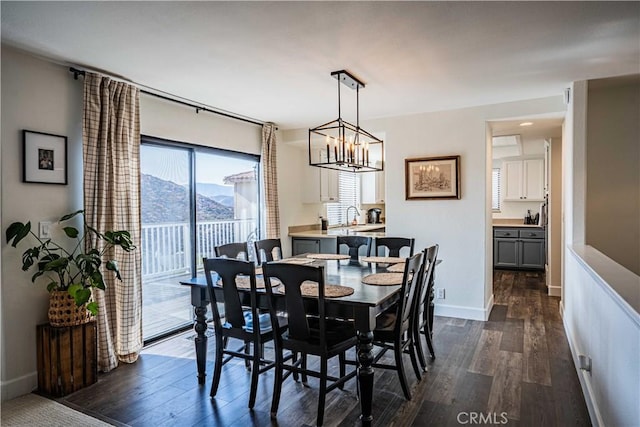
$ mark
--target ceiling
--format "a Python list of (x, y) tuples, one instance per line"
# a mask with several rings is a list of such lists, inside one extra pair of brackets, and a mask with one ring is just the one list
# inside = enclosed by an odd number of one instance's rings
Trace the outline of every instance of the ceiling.
[[(222, 2), (19, 2), (1, 1), (2, 42), (60, 62), (116, 75), (141, 85), (261, 121), (273, 121), (281, 128), (311, 127), (337, 118), (337, 81), (329, 76), (331, 71), (347, 69), (367, 84), (360, 94), (360, 120), (560, 95), (572, 81), (636, 73), (640, 71), (640, 2)], [(355, 121), (354, 92), (343, 87), (343, 118)]]

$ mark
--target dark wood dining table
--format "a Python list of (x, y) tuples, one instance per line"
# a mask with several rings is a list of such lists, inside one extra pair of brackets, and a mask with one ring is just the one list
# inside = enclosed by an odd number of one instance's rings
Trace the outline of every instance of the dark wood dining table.
[[(331, 260), (315, 260), (307, 265), (324, 266), (326, 271), (326, 283), (352, 287), (355, 293), (344, 297), (327, 299), (326, 309), (329, 313), (354, 319), (357, 335), (358, 378), (360, 390), (361, 420), (363, 425), (371, 425), (373, 419), (372, 412), (374, 373), (372, 365), (374, 359), (373, 348), (373, 333), (376, 323), (376, 316), (389, 307), (399, 298), (400, 285), (384, 286), (362, 284), (362, 277), (377, 272), (384, 272), (385, 269), (369, 263)], [(195, 317), (194, 329), (196, 333), (195, 343), (199, 384), (203, 384), (206, 376), (207, 328), (206, 317), (209, 300), (205, 276), (199, 276), (180, 283), (191, 287), (191, 302), (194, 307)], [(297, 255), (296, 258), (305, 258), (305, 255)], [(267, 297), (262, 290), (261, 294)]]

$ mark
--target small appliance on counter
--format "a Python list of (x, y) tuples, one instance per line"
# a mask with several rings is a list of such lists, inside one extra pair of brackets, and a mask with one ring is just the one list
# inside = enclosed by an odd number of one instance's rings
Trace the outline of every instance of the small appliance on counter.
[(372, 208), (367, 210), (367, 223), (372, 224), (382, 223), (381, 222), (381, 214), (382, 210), (378, 208)]

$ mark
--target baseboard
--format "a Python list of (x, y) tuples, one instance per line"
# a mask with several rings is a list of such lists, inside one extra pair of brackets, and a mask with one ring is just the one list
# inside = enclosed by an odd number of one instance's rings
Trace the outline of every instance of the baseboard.
[[(578, 352), (575, 341), (567, 325), (566, 318), (562, 315), (565, 334), (566, 334), (574, 364), (579, 380), (593, 427), (599, 427), (605, 425), (599, 410), (597, 403), (594, 398), (594, 393), (589, 380), (589, 372), (579, 369)], [(564, 307), (561, 303), (561, 313), (564, 314)]]
[(548, 286), (548, 295), (550, 296), (561, 297), (562, 295), (562, 290), (561, 286)]
[(465, 306), (458, 306), (442, 304), (436, 304), (434, 313), (438, 316), (442, 316), (465, 319), (485, 321), (488, 319), (493, 303), (493, 294), (486, 308), (476, 308)]
[(4, 381), (3, 380), (0, 386), (1, 392), (1, 400), (4, 401), (30, 393), (37, 389), (37, 372), (33, 372), (15, 379)]

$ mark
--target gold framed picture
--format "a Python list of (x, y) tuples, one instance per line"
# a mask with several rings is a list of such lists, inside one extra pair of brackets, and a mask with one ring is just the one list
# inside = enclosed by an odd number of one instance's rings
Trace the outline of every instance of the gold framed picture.
[(454, 156), (431, 157), (415, 158), (405, 159), (405, 182), (406, 200), (433, 199), (461, 199), (460, 184), (460, 155), (452, 155)]

